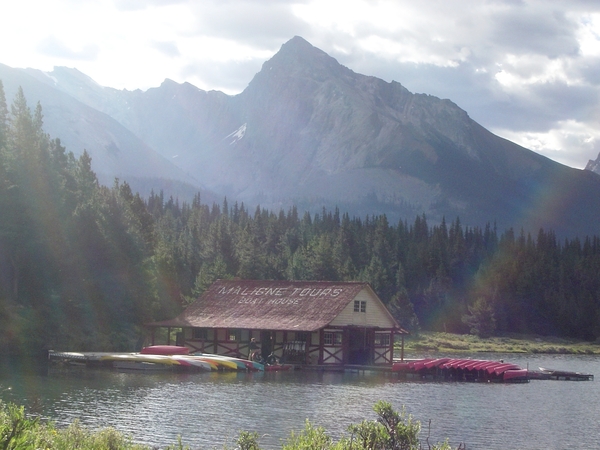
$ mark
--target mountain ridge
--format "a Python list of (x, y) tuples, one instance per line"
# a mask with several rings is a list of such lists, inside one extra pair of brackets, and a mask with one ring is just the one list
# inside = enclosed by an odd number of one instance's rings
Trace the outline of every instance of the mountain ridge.
[[(266, 62), (241, 93), (232, 96), (216, 91), (205, 91), (190, 84), (166, 80), (158, 87), (142, 91), (123, 91), (102, 87), (76, 69), (57, 69), (44, 77), (47, 85), (55, 84), (54, 88), (116, 121), (146, 146), (180, 169), (175, 177), (189, 178), (192, 182), (229, 199), (271, 208), (285, 208), (295, 204), (317, 212), (322, 207), (346, 206), (351, 214), (360, 215), (385, 213), (395, 220), (424, 213), (433, 221), (459, 216), (468, 226), (483, 226), (488, 222), (534, 231), (542, 227), (564, 234), (599, 233), (600, 179), (594, 173), (569, 168), (493, 134), (471, 119), (467, 113), (450, 100), (410, 92), (397, 81), (389, 82), (353, 72), (297, 35), (282, 45), (281, 50)], [(552, 197), (561, 208), (546, 206), (540, 201)]]

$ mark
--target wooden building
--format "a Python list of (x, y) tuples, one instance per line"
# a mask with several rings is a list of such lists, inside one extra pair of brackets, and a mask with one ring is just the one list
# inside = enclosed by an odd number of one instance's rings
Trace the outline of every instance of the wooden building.
[(177, 344), (187, 346), (193, 351), (226, 355), (248, 358), (251, 352), (250, 345), (252, 337), (258, 342), (263, 358), (272, 353), (283, 362), (292, 364), (340, 367), (351, 365), (391, 365), (393, 361), (393, 348), (396, 335), (406, 334), (368, 284), (363, 282), (266, 281), (248, 280), (218, 280), (195, 302), (175, 319), (149, 324), (150, 328), (163, 327), (182, 329)]

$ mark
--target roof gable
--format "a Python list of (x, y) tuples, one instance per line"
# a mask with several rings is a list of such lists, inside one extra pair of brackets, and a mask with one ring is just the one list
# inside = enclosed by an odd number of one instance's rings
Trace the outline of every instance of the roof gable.
[[(368, 284), (358, 293), (353, 302), (346, 305), (343, 309), (332, 321), (329, 325), (340, 326), (345, 326), (350, 325), (366, 327), (391, 328), (399, 328), (399, 325), (390, 312)], [(354, 302), (358, 301), (364, 305), (359, 304), (359, 313)], [(364, 307), (365, 310), (360, 309)]]
[(152, 325), (211, 328), (231, 328), (312, 331), (318, 330), (333, 321), (342, 310), (365, 288), (371, 290), (368, 283), (362, 282), (271, 281), (257, 280), (217, 280), (202, 296), (175, 319), (163, 322), (158, 322)]

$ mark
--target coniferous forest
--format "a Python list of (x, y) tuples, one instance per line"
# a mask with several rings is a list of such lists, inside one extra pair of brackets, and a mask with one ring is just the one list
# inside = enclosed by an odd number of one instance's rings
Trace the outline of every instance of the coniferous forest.
[(550, 230), (540, 230), (534, 235), (517, 230), (497, 230), (493, 222), (484, 228), (464, 227), (458, 218), (429, 225), (425, 215), (390, 224), (385, 215), (356, 218), (337, 210), (315, 214), (286, 211), (251, 210), (239, 203), (204, 204), (198, 194), (190, 204), (154, 192), (146, 199), (133, 192), (125, 180), (116, 180), (111, 188), (99, 185), (87, 151), (77, 158), (56, 139), (44, 134), (42, 106), (31, 110), (21, 89), (9, 107), (0, 81), (0, 353), (31, 353), (48, 349), (125, 351), (139, 349), (145, 336), (144, 323), (171, 318), (206, 289), (217, 278), (368, 281), (405, 329), (416, 331), (420, 329), (476, 333), (483, 336), (507, 332), (532, 333), (594, 340), (600, 336), (600, 238), (596, 236), (560, 239)]

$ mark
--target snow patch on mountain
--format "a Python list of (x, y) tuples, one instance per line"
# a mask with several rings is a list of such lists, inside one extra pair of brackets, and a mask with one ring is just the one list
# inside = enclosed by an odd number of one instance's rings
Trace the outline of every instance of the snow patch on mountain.
[(236, 130), (225, 137), (224, 140), (226, 140), (230, 138), (232, 138), (230, 145), (232, 145), (241, 140), (244, 136), (246, 131), (247, 125), (247, 123), (245, 123)]

